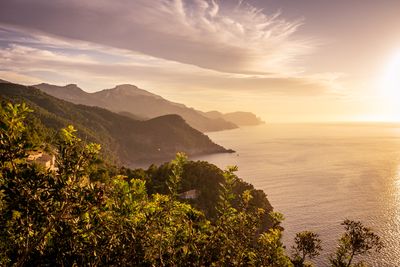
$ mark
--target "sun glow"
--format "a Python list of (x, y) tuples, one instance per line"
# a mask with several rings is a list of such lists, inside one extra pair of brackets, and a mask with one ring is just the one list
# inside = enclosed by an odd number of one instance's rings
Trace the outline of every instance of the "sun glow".
[(400, 50), (399, 50), (391, 57), (384, 71), (381, 83), (382, 91), (383, 95), (389, 98), (388, 100), (391, 101), (396, 101), (400, 106)]
[(391, 56), (385, 66), (382, 74), (378, 82), (379, 94), (381, 98), (382, 106), (383, 110), (385, 110), (389, 113), (387, 119), (399, 121), (400, 119), (400, 49)]

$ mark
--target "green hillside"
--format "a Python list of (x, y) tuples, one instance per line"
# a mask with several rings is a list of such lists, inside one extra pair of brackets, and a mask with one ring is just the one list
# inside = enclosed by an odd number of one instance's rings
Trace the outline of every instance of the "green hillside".
[(78, 130), (82, 139), (102, 144), (104, 153), (109, 154), (119, 163), (130, 166), (168, 160), (174, 157), (177, 152), (182, 151), (190, 156), (202, 154), (228, 152), (226, 149), (214, 143), (204, 134), (192, 128), (178, 115), (168, 115), (145, 121), (137, 121), (127, 116), (114, 113), (102, 108), (74, 104), (51, 96), (35, 88), (11, 83), (0, 83), (0, 97), (5, 100), (9, 100), (19, 102), (24, 101), (35, 110), (32, 120), (39, 120), (51, 133), (72, 123)]

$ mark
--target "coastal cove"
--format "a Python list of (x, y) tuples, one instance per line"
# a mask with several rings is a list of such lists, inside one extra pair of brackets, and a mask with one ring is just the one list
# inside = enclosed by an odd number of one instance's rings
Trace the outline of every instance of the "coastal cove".
[(310, 230), (319, 233), (323, 242), (323, 251), (317, 262), (319, 266), (327, 266), (327, 256), (334, 250), (342, 229), (340, 222), (347, 218), (361, 221), (378, 233), (386, 245), (379, 255), (370, 255), (367, 260), (374, 266), (400, 266), (400, 209), (398, 205), (400, 198), (400, 125), (392, 124), (370, 124), (269, 124), (207, 134), (213, 141), (225, 147), (231, 148), (237, 152), (233, 154), (216, 154), (192, 158), (194, 160), (206, 160), (222, 168), (232, 164), (239, 167), (238, 176), (266, 193), (275, 210), (283, 213), (286, 218), (283, 225), (285, 227), (284, 242), (289, 249), (296, 232)]

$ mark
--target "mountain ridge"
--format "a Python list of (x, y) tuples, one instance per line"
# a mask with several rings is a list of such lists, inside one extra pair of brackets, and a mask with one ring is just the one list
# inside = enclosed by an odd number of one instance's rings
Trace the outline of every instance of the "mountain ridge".
[(202, 132), (208, 132), (239, 128), (236, 124), (227, 121), (221, 118), (209, 118), (200, 111), (188, 107), (183, 104), (171, 102), (162, 97), (139, 88), (137, 86), (126, 84), (118, 85), (113, 88), (107, 89), (92, 93), (89, 93), (76, 86), (79, 90), (70, 85), (64, 86), (60, 86), (48, 84), (38, 84), (33, 86), (52, 96), (69, 101), (76, 104), (82, 104), (92, 106), (97, 106), (108, 109), (114, 112), (127, 112), (140, 117), (151, 118), (169, 114), (177, 114), (184, 118), (189, 125)]
[(130, 166), (134, 166), (140, 163), (152, 163), (158, 161), (170, 160), (178, 152), (185, 152), (190, 156), (206, 154), (232, 152), (212, 142), (206, 135), (191, 127), (179, 115), (167, 115), (144, 121), (135, 120), (129, 117), (115, 113), (103, 108), (87, 106), (80, 104), (74, 104), (49, 95), (34, 87), (8, 83), (0, 83), (0, 98), (7, 101), (24, 101), (35, 110), (35, 118), (41, 121), (48, 129), (57, 130), (70, 124), (74, 125), (85, 140), (102, 144), (106, 153), (110, 153), (116, 156), (118, 162)]

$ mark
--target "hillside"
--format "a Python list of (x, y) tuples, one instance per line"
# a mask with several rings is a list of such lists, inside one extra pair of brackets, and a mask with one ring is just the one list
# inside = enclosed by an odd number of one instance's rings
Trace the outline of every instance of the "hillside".
[(258, 117), (254, 114), (250, 112), (246, 112), (240, 111), (228, 113), (223, 114), (223, 113), (216, 111), (212, 111), (204, 113), (205, 116), (210, 118), (213, 119), (223, 119), (227, 121), (229, 121), (239, 126), (249, 126), (263, 124), (264, 122)]
[(0, 79), (0, 83), (10, 83), (8, 81)]
[[(247, 253), (244, 257), (255, 258), (265, 254), (265, 250), (259, 249), (261, 240), (277, 234), (280, 240), (282, 230), (265, 193), (255, 188), (235, 175), (236, 168), (232, 167), (224, 171), (209, 163), (188, 161), (184, 154), (178, 153), (175, 159), (160, 166), (152, 165), (146, 170), (140, 169), (119, 168), (107, 162), (97, 160), (98, 146), (87, 147), (83, 141), (78, 139), (73, 127), (61, 132), (57, 148), (56, 167), (51, 170), (36, 160), (30, 160), (25, 156), (31, 153), (31, 145), (40, 145), (47, 141), (31, 142), (30, 133), (41, 135), (29, 126), (29, 109), (24, 105), (15, 104), (5, 101), (0, 106), (1, 138), (0, 190), (1, 194), (0, 225), (0, 266), (239, 266), (226, 251), (232, 251), (232, 255)], [(271, 252), (289, 261), (283, 250), (283, 244), (279, 242), (277, 250)], [(248, 259), (242, 266), (263, 266)], [(190, 198), (186, 197), (188, 189), (196, 194)], [(167, 123), (175, 118), (167, 116)], [(151, 120), (156, 124), (161, 120)], [(20, 89), (13, 87), (17, 91), (21, 93)]]
[(238, 126), (221, 118), (210, 118), (195, 109), (186, 107), (185, 105), (172, 102), (165, 99), (160, 96), (156, 95), (132, 85), (126, 84), (117, 86), (111, 89), (107, 89), (93, 93), (86, 92), (74, 84), (63, 86), (59, 86), (46, 84), (33, 85), (48, 94), (61, 99), (77, 104), (82, 104), (90, 106), (98, 106), (118, 113), (123, 112), (128, 112), (142, 118), (151, 118), (171, 114), (176, 114), (180, 116), (192, 127), (202, 132), (216, 131), (237, 128)]
[(24, 101), (35, 110), (35, 119), (39, 119), (44, 126), (50, 129), (57, 130), (69, 124), (73, 124), (78, 130), (82, 138), (102, 144), (105, 153), (111, 153), (121, 163), (132, 167), (140, 163), (149, 163), (171, 159), (179, 150), (191, 155), (230, 152), (224, 148), (212, 142), (207, 136), (191, 127), (179, 115), (167, 115), (144, 121), (135, 120), (125, 115), (117, 114), (102, 108), (80, 105), (61, 100), (47, 94), (34, 87), (29, 87), (16, 84), (0, 83), (0, 96), (3, 100)]

